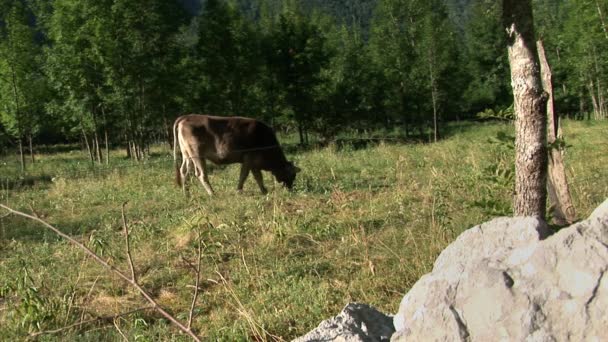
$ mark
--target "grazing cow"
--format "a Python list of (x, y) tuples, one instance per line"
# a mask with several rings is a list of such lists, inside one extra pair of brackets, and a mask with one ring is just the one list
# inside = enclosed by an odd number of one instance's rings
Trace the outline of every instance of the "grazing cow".
[[(213, 195), (213, 190), (208, 179), (206, 165), (206, 159), (216, 164), (242, 163), (237, 190), (242, 191), (243, 185), (250, 171), (251, 171), (262, 193), (266, 195), (267, 191), (264, 186), (261, 170), (270, 171), (278, 181), (284, 184), (290, 190), (299, 169), (286, 159), (273, 130), (265, 124), (252, 118), (238, 117), (223, 117), (204, 115), (191, 114), (178, 117), (173, 125), (174, 141), (174, 159), (177, 183), (186, 191), (185, 181), (191, 166), (194, 166), (195, 174), (209, 195)], [(182, 163), (179, 169), (177, 162), (177, 152), (178, 144), (182, 154)]]

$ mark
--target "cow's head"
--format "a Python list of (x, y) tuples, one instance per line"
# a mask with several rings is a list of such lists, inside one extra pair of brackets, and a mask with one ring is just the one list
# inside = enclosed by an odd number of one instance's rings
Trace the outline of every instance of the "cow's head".
[(301, 170), (291, 162), (287, 162), (283, 168), (280, 168), (273, 171), (273, 174), (277, 180), (285, 185), (289, 189), (291, 189), (297, 173)]

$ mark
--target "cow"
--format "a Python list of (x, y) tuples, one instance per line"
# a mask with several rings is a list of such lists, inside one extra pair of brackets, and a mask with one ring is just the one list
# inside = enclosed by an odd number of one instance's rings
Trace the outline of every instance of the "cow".
[[(225, 117), (195, 114), (189, 114), (178, 117), (173, 125), (174, 141), (174, 161), (176, 173), (176, 180), (186, 194), (186, 186), (185, 181), (191, 166), (194, 166), (195, 175), (200, 181), (208, 194), (213, 195), (214, 191), (209, 182), (206, 164), (206, 159), (218, 165), (237, 163), (241, 164), (240, 176), (237, 187), (237, 191), (241, 192), (245, 181), (251, 171), (263, 195), (267, 193), (263, 181), (262, 170), (271, 172), (279, 183), (283, 183), (287, 188), (291, 189), (297, 173), (301, 170), (291, 162), (287, 160), (273, 130), (266, 124), (253, 118), (239, 117)], [(181, 167), (178, 167), (177, 150), (179, 145), (182, 156)]]

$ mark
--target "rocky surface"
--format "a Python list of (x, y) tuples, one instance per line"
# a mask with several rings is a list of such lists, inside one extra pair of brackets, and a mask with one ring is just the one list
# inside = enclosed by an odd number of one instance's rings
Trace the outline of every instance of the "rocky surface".
[(304, 336), (293, 341), (296, 342), (330, 341), (351, 342), (389, 341), (390, 337), (394, 332), (392, 321), (392, 317), (384, 314), (378, 311), (369, 305), (356, 303), (350, 303), (336, 316), (320, 323), (318, 327)]
[(432, 272), (422, 277), (404, 297), (392, 323), (389, 317), (364, 304), (349, 304), (338, 316), (322, 322), (318, 328), (294, 341), (386, 341), (453, 341), (608, 341), (608, 242), (608, 199), (588, 219), (549, 235), (545, 223), (533, 218), (499, 218), (472, 228), (463, 233), (441, 253), (436, 261)]
[(608, 221), (608, 200), (594, 211), (589, 219), (570, 226), (543, 240), (547, 233), (546, 225), (533, 218), (500, 218), (470, 229), (459, 236), (457, 240), (444, 250), (436, 261), (432, 272), (422, 277), (404, 297), (393, 323), (397, 331), (392, 337), (391, 341), (499, 341), (608, 341)]

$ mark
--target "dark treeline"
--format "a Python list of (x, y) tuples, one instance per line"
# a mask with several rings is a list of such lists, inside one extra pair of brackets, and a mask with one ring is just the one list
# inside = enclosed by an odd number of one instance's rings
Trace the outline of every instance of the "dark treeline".
[[(277, 128), (297, 133), (302, 144), (307, 142), (311, 133), (329, 140), (345, 130), (398, 130), (400, 135), (438, 139), (443, 122), (480, 116), (508, 116), (512, 100), (504, 34), (501, 28), (501, 3), (493, 0), (448, 1), (436, 0), (315, 1), (311, 0), (207, 0), (200, 2), (181, 0), (0, 0), (0, 148), (15, 146), (21, 153), (22, 166), (34, 145), (64, 141), (79, 141), (87, 150), (93, 162), (105, 162), (110, 146), (124, 146), (130, 158), (143, 159), (151, 142), (169, 138), (173, 118), (182, 113), (253, 116), (264, 120)], [(607, 0), (538, 0), (533, 2), (538, 35), (543, 39), (554, 70), (557, 108), (565, 115), (605, 118), (608, 51), (608, 34), (605, 16), (608, 10)]]

